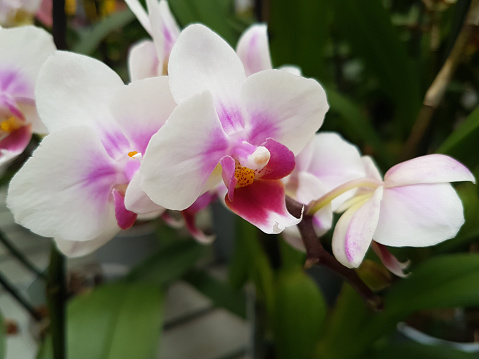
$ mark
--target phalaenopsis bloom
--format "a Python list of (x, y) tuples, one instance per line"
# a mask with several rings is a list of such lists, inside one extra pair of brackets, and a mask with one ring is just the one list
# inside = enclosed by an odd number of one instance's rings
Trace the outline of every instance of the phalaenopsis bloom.
[(161, 211), (140, 189), (138, 169), (151, 136), (161, 127), (176, 105), (171, 95), (166, 76), (138, 81), (126, 86), (115, 72), (99, 61), (87, 57), (66, 52), (58, 52), (45, 63), (39, 76), (36, 91), (38, 110), (50, 134), (44, 138), (39, 147), (12, 180), (9, 189), (7, 203), (17, 222), (43, 236), (53, 237), (62, 251), (70, 255), (83, 255), (94, 250), (109, 240), (119, 231), (130, 227), (136, 220), (137, 214)]
[(23, 152), (31, 139), (32, 133), (46, 134), (47, 130), (40, 120), (37, 113), (34, 90), (40, 68), (48, 57), (54, 53), (55, 47), (52, 37), (42, 29), (31, 26), (19, 27), (21, 28), (4, 29), (0, 28), (0, 170), (3, 170), (6, 164)]
[(280, 70), (267, 70), (246, 76), (243, 64), (233, 49), (220, 37), (202, 25), (191, 25), (181, 33), (170, 55), (168, 71), (172, 94), (178, 105), (163, 127), (152, 138), (143, 160), (141, 172), (141, 186), (151, 199), (159, 205), (169, 209), (182, 210), (190, 206), (202, 194), (215, 187), (222, 179), (228, 190), (225, 201), (231, 210), (267, 233), (277, 233), (299, 221), (286, 210), (284, 185), (280, 180), (290, 174), (295, 165), (294, 155), (300, 152), (321, 125), (328, 107), (324, 90), (315, 80), (303, 78)]

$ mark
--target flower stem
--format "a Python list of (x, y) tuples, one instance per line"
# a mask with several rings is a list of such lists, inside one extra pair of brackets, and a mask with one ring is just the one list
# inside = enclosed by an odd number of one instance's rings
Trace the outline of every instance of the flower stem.
[[(313, 216), (306, 213), (299, 224), (297, 225), (306, 249), (307, 258), (304, 267), (309, 268), (315, 265), (321, 265), (331, 269), (337, 273), (353, 287), (373, 310), (380, 311), (383, 307), (383, 303), (382, 298), (372, 292), (372, 291), (359, 277), (355, 271), (344, 266), (337, 261), (335, 257), (325, 250), (320, 241), (316, 235), (313, 225)], [(292, 199), (286, 196), (286, 204), (288, 210), (293, 216), (300, 217), (303, 205)]]
[(34, 265), (23, 253), (14, 246), (10, 242), (2, 231), (0, 231), (0, 241), (9, 251), (15, 258), (27, 268), (37, 275), (39, 277), (43, 279), (47, 279), (46, 278), (45, 274)]
[(383, 183), (375, 179), (367, 178), (361, 178), (359, 179), (355, 179), (345, 183), (335, 188), (318, 199), (313, 201), (309, 203), (307, 207), (306, 214), (311, 216), (313, 215), (322, 208), (329, 204), (333, 200), (344, 193), (352, 189), (362, 187), (376, 188)]
[(58, 250), (55, 245), (52, 245), (49, 269), (47, 283), (47, 302), (50, 321), (50, 330), (52, 338), (53, 350), (53, 359), (66, 359), (66, 348), (65, 339), (66, 335), (65, 316), (66, 287), (65, 276), (65, 261), (63, 256)]
[(52, 33), (54, 40), (56, 46), (58, 50), (67, 50), (66, 37), (66, 23), (65, 4), (65, 0), (53, 0), (52, 13), (53, 26), (52, 27)]

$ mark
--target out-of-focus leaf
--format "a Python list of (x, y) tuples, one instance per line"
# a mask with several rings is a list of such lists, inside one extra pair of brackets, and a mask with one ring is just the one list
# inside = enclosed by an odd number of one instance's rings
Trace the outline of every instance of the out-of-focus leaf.
[(281, 267), (287, 271), (300, 270), (304, 268), (305, 258), (306, 257), (305, 253), (298, 250), (294, 248), (278, 235), (274, 238), (279, 242), (279, 247), (281, 255)]
[(92, 54), (102, 41), (113, 31), (121, 29), (135, 19), (134, 14), (129, 10), (124, 10), (105, 18), (80, 34), (80, 38), (72, 50), (74, 52), (88, 55)]
[(1, 312), (0, 313), (0, 359), (4, 359), (6, 354), (6, 329), (4, 323), (4, 318)]
[(235, 286), (244, 284), (246, 278), (254, 282), (257, 294), (265, 303), (268, 314), (272, 314), (274, 302), (273, 283), (273, 271), (269, 262), (257, 238), (258, 229), (254, 226), (237, 216), (236, 227), (236, 239), (234, 255), (229, 271), (229, 277), (231, 282)]
[(37, 354), (36, 359), (53, 359), (53, 353), (52, 340), (50, 335), (48, 335), (43, 341), (40, 346)]
[(401, 131), (403, 135), (408, 132), (416, 117), (422, 100), (421, 88), (414, 63), (407, 53), (405, 45), (399, 39), (396, 30), (391, 23), (389, 14), (383, 6), (380, 0), (359, 1), (353, 0), (338, 0), (333, 2), (335, 9), (335, 24), (338, 30), (349, 43), (354, 53), (358, 55), (364, 62), (368, 71), (374, 75), (381, 84), (381, 88), (391, 99), (394, 103), (398, 114), (397, 119), (397, 130)]
[(378, 350), (372, 351), (365, 356), (370, 359), (385, 359), (383, 358), (392, 359), (417, 358), (451, 359), (468, 359), (477, 358), (477, 354), (471, 353), (467, 353), (444, 346), (434, 346), (411, 343), (396, 343), (392, 344), (388, 344), (384, 347)]
[(471, 168), (479, 165), (479, 157), (477, 154), (477, 150), (479, 139), (479, 105), (468, 117), (444, 142), (440, 147), (437, 152), (446, 154), (452, 156)]
[(275, 299), (274, 316), (272, 320), (275, 345), (277, 351), (278, 357), (286, 359), (291, 358), (302, 359), (310, 358), (319, 339), (326, 315), (326, 304), (315, 282), (301, 270), (282, 272), (277, 278), (275, 285)]
[(228, 19), (232, 18), (232, 4), (230, 0), (204, 0), (200, 1), (190, 0), (169, 0), (169, 4), (176, 18), (181, 26), (185, 28), (188, 24), (200, 22), (209, 27), (223, 37), (230, 45), (234, 46), (239, 35), (238, 31), (229, 24)]
[(327, 88), (326, 90), (329, 103), (332, 111), (338, 112), (345, 125), (343, 126), (344, 133), (354, 137), (359, 137), (374, 150), (374, 155), (382, 164), (389, 166), (393, 164), (393, 158), (381, 139), (371, 124), (371, 123), (358, 106), (351, 100), (345, 96), (331, 89)]
[(162, 322), (162, 306), (163, 301), (161, 293), (157, 286), (134, 283), (118, 283), (103, 286), (96, 289), (92, 292), (77, 297), (68, 305), (68, 327), (67, 331), (68, 343), (68, 359), (108, 359), (155, 358), (157, 350)]
[(300, 0), (295, 2), (280, 0), (272, 0), (269, 7), (270, 12), (269, 17), (269, 28), (272, 58), (275, 67), (287, 64), (299, 65), (306, 77), (316, 77), (323, 80), (329, 76), (323, 65), (324, 55), (323, 57), (324, 48), (328, 40), (328, 32), (329, 20), (331, 16), (329, 1), (323, 0), (309, 1), (311, 0)]
[(152, 283), (161, 286), (174, 280), (180, 277), (196, 264), (194, 263), (205, 254), (207, 247), (203, 246), (192, 240), (186, 241), (176, 241), (163, 248), (155, 254), (148, 258), (132, 270), (127, 277), (127, 281), (138, 281)]
[(232, 288), (229, 284), (221, 281), (213, 277), (204, 271), (200, 270), (195, 270), (187, 273), (183, 278), (185, 280), (205, 296), (211, 299), (216, 306), (220, 306), (241, 317), (246, 319), (246, 300), (245, 295), (241, 292)]

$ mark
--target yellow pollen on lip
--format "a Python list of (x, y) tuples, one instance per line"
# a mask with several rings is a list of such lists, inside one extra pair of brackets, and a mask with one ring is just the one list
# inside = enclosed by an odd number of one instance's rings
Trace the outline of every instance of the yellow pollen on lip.
[(132, 151), (128, 153), (129, 158), (130, 157), (133, 157), (139, 153), (136, 151)]
[(246, 187), (254, 182), (255, 175), (255, 171), (249, 168), (241, 166), (237, 166), (235, 169), (235, 173), (234, 175), (237, 180), (236, 188)]
[(0, 122), (0, 130), (4, 132), (10, 133), (18, 129), (22, 126), (20, 121), (15, 118), (17, 117), (11, 116)]

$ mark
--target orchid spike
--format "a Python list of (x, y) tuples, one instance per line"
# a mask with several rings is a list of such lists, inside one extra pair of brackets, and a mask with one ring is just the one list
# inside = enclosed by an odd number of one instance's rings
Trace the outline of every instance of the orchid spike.
[(163, 0), (147, 0), (148, 14), (144, 9), (138, 0), (125, 0), (131, 10), (145, 29), (150, 35), (153, 40), (145, 40), (133, 46), (130, 50), (128, 62), (130, 77), (131, 81), (152, 77), (159, 76), (167, 74), (168, 62), (171, 50), (179, 35), (180, 30), (169, 8), (167, 1)]
[(8, 163), (22, 153), (30, 141), (32, 133), (46, 134), (47, 130), (40, 120), (37, 113), (34, 90), (40, 68), (48, 57), (55, 52), (55, 46), (52, 37), (42, 29), (31, 26), (19, 27), (21, 28), (4, 29), (0, 28), (0, 170), (4, 169)]
[[(332, 244), (333, 252), (338, 261), (350, 268), (359, 266), (373, 240), (382, 245), (396, 247), (410, 246), (415, 247), (431, 246), (454, 237), (464, 222), (464, 218), (462, 202), (449, 182), (464, 181), (475, 182), (475, 178), (465, 166), (450, 157), (438, 154), (419, 157), (402, 163), (393, 167), (387, 172), (382, 180), (379, 172), (369, 157), (364, 158), (369, 179), (362, 182), (369, 184), (357, 191), (355, 196), (346, 202), (339, 211), (346, 210), (339, 220), (334, 231)], [(391, 268), (396, 267), (395, 271), (400, 275), (405, 268), (392, 260), (388, 268), (395, 273)], [(387, 267), (388, 261), (381, 258)], [(384, 257), (384, 253), (379, 252), (380, 257)], [(356, 184), (361, 187), (361, 180)]]
[(220, 37), (202, 25), (191, 25), (181, 33), (171, 53), (169, 64), (169, 79), (173, 96), (178, 105), (163, 127), (152, 138), (144, 157), (141, 172), (141, 187), (155, 203), (168, 209), (182, 210), (193, 204), (199, 196), (218, 185), (222, 178), (228, 190), (225, 201), (231, 210), (267, 233), (279, 233), (287, 226), (296, 224), (299, 220), (288, 213), (285, 204), (284, 186), (280, 180), (294, 169), (294, 155), (300, 152), (321, 125), (328, 106), (324, 90), (316, 81), (292, 75), (284, 71), (267, 70), (246, 77), (243, 65), (233, 49)]
[(139, 169), (142, 158), (151, 136), (162, 126), (176, 104), (171, 96), (167, 78), (161, 77), (143, 80), (126, 86), (115, 72), (97, 60), (68, 52), (58, 52), (45, 63), (39, 76), (36, 91), (38, 110), (49, 132), (33, 155), (13, 178), (8, 191), (7, 203), (16, 221), (39, 235), (53, 237), (60, 249), (67, 255), (76, 256), (88, 254), (109, 240), (122, 229), (131, 228), (138, 214), (161, 211), (159, 207), (150, 201), (139, 187)]

